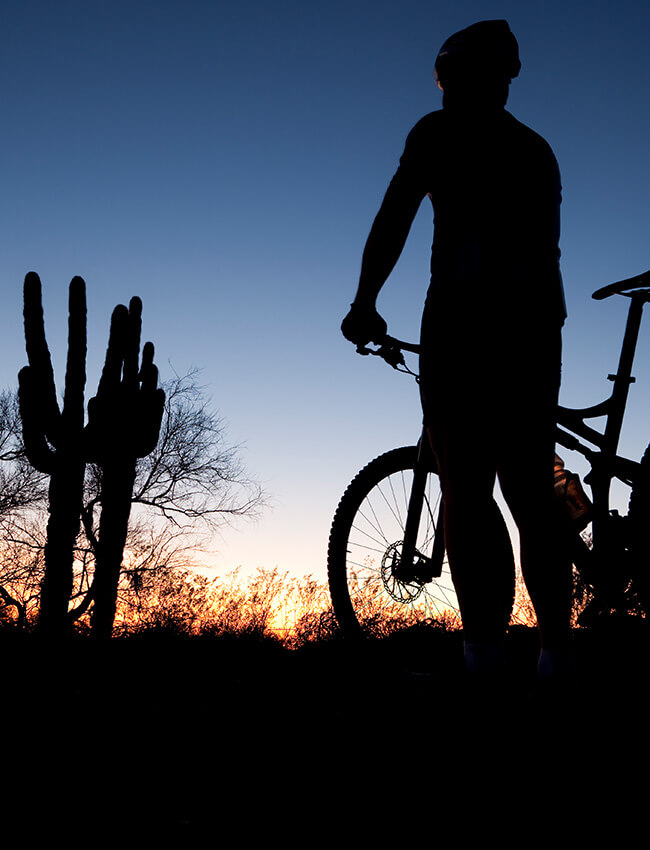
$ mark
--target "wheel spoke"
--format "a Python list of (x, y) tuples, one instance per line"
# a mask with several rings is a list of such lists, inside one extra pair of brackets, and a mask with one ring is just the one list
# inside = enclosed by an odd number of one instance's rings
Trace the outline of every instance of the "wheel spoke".
[(388, 480), (388, 485), (390, 488), (393, 495), (394, 502), (396, 510), (391, 505), (382, 488), (379, 485), (377, 488), (378, 493), (382, 496), (389, 510), (400, 527), (403, 525), (402, 521), (397, 509), (398, 505), (397, 498), (396, 500), (395, 495), (390, 478)]
[(378, 517), (376, 512), (374, 509), (372, 504), (369, 499), (366, 499), (363, 504), (368, 506), (368, 508), (373, 517), (371, 521), (363, 510), (359, 509), (358, 516), (366, 521), (377, 533), (384, 543), (388, 543), (388, 541), (382, 530), (381, 521)]
[(417, 579), (418, 564), (432, 555), (441, 498), (438, 477), (434, 473), (428, 476), (424, 497), (423, 510), (416, 545), (416, 560), (403, 574), (393, 569), (400, 564), (400, 556), (413, 479), (413, 467), (418, 449), (411, 447), (390, 452), (374, 461), (359, 474), (344, 496), (332, 526), (328, 567), (335, 609), (340, 620), (350, 616), (352, 611), (357, 622), (381, 622), (407, 625), (450, 614), (458, 616), (458, 605), (447, 563), (445, 559), (441, 576), (432, 580)]

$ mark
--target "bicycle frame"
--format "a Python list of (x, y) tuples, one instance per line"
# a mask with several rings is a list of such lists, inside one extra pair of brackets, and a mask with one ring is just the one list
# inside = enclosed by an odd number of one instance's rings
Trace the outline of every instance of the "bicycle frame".
[[(617, 455), (619, 442), (630, 385), (636, 381), (631, 375), (644, 305), (650, 300), (650, 291), (640, 290), (626, 296), (631, 299), (617, 372), (607, 377), (614, 383), (610, 397), (599, 404), (584, 409), (558, 408), (557, 442), (564, 447), (582, 454), (590, 463), (591, 471), (585, 480), (591, 487), (593, 498), (593, 510), (592, 527), (594, 549), (608, 548), (607, 521), (610, 515), (609, 502), (611, 483), (615, 478), (631, 486), (639, 479), (640, 463)], [(606, 416), (604, 431), (600, 432), (586, 424), (585, 420)], [(596, 451), (581, 443), (578, 437), (582, 437), (594, 446)]]
[[(590, 464), (591, 470), (584, 480), (592, 489), (592, 552), (596, 554), (598, 562), (605, 564), (612, 542), (611, 512), (609, 507), (611, 483), (615, 478), (632, 487), (640, 477), (641, 464), (617, 455), (625, 410), (630, 386), (636, 380), (631, 375), (644, 306), (650, 299), (650, 289), (638, 289), (630, 293), (617, 291), (613, 286), (593, 294), (598, 299), (610, 294), (620, 294), (631, 298), (619, 360), (617, 372), (608, 376), (613, 383), (612, 393), (606, 400), (587, 408), (558, 407), (556, 440), (558, 444), (583, 455)], [(414, 575), (425, 581), (441, 574), (444, 555), (444, 542), (442, 533), (435, 536), (434, 549), (429, 559), (416, 551), (415, 544), (423, 503), (426, 476), (435, 464), (425, 429), (419, 441), (419, 451), (410, 498), (400, 562), (393, 568), (407, 580)], [(419, 347), (388, 337), (380, 350), (358, 349), (362, 353), (379, 354), (396, 369), (404, 362), (396, 360), (395, 347), (418, 353)], [(586, 424), (586, 420), (606, 416), (604, 431), (600, 432)], [(443, 522), (444, 505), (441, 501), (436, 527)], [(593, 448), (583, 443), (581, 439), (586, 440)]]

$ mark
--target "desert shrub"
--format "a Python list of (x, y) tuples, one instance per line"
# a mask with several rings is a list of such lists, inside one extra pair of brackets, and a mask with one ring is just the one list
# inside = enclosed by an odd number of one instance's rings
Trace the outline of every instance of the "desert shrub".
[(259, 568), (251, 576), (239, 568), (224, 576), (212, 578), (189, 569), (163, 573), (148, 590), (145, 599), (141, 594), (136, 603), (127, 598), (118, 613), (120, 633), (124, 635), (155, 631), (185, 635), (273, 638), (291, 646), (323, 637), (327, 631), (329, 597), (327, 589), (310, 577), (293, 578), (277, 569), (267, 570)]

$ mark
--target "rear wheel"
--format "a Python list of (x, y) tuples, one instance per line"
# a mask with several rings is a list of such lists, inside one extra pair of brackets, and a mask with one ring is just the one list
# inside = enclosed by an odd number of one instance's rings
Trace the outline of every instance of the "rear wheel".
[(650, 614), (650, 536), (648, 530), (648, 523), (650, 519), (650, 444), (646, 449), (640, 465), (640, 474), (632, 489), (626, 521), (628, 526), (627, 535), (629, 550), (629, 560), (632, 579), (632, 588), (640, 609), (646, 614)]
[(650, 446), (648, 446), (641, 462), (639, 474), (634, 483), (630, 497), (627, 516), (621, 516), (613, 510), (607, 518), (606, 539), (593, 548), (590, 539), (584, 541), (582, 557), (572, 559), (580, 576), (584, 607), (578, 617), (580, 625), (589, 625), (607, 616), (628, 614), (637, 615), (650, 613), (650, 540), (647, 529), (650, 512)]
[(340, 502), (331, 527), (328, 552), (328, 577), (334, 612), (344, 633), (350, 634), (365, 631), (375, 635), (433, 621), (460, 622), (457, 600), (444, 551), (442, 529), (438, 528), (441, 502), (439, 478), (433, 469), (427, 475), (413, 567), (406, 573), (399, 566), (408, 506), (418, 452), (417, 445), (392, 450), (370, 462), (351, 482)]

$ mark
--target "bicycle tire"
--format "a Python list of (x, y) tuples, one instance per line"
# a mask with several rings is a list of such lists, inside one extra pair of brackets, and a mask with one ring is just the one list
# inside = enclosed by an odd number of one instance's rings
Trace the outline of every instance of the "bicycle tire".
[[(460, 619), (457, 600), (445, 557), (441, 576), (425, 584), (401, 583), (392, 577), (387, 566), (388, 560), (398, 549), (401, 542), (412, 475), (418, 452), (417, 445), (392, 450), (372, 460), (350, 483), (339, 503), (331, 527), (328, 549), (328, 579), (334, 613), (344, 635), (370, 634), (378, 636), (397, 630), (450, 617), (459, 625)], [(428, 476), (423, 514), (416, 549), (429, 557), (437, 531), (435, 525), (440, 497), (439, 478), (433, 469)]]
[(577, 618), (580, 625), (588, 625), (607, 615), (650, 614), (650, 548), (647, 532), (647, 523), (650, 516), (650, 444), (646, 449), (640, 464), (640, 472), (633, 484), (628, 505), (628, 516), (620, 516), (614, 512), (610, 515), (609, 548), (606, 555), (594, 556), (594, 551), (585, 545), (584, 557), (573, 562), (587, 592), (583, 597), (583, 609)]
[(628, 542), (632, 580), (632, 589), (644, 613), (650, 615), (650, 539), (648, 535), (647, 525), (650, 517), (650, 443), (646, 449), (640, 462), (640, 473), (632, 488), (628, 507), (627, 522), (629, 527), (628, 534)]

